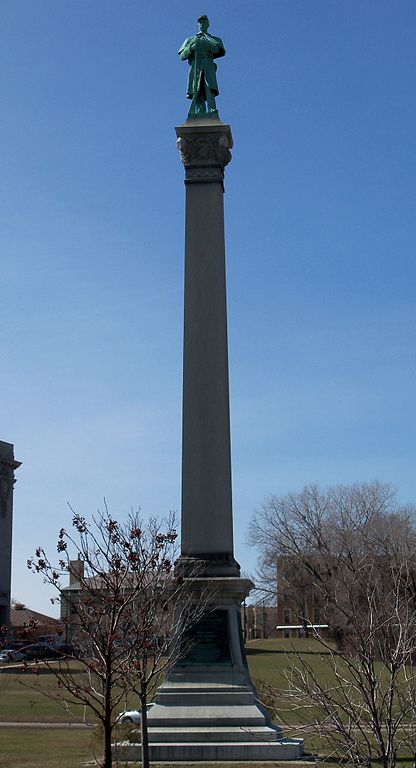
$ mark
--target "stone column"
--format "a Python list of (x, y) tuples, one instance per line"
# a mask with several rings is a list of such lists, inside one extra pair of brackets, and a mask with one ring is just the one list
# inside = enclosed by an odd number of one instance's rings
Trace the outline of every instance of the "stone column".
[(205, 561), (205, 573), (214, 576), (239, 574), (239, 567), (233, 556), (233, 541), (228, 368), (223, 191), (224, 169), (231, 159), (232, 137), (230, 127), (217, 119), (189, 121), (176, 129), (178, 146), (185, 169), (186, 199), (183, 398), (182, 473), (182, 565), (194, 558)]
[(8, 627), (6, 632), (10, 632), (11, 574), (12, 552), (12, 530), (13, 508), (13, 489), (15, 481), (14, 472), (22, 463), (14, 460), (13, 445), (0, 440), (0, 626)]
[[(233, 552), (225, 267), (223, 194), (224, 169), (231, 157), (232, 138), (230, 128), (217, 119), (191, 120), (177, 128), (178, 145), (185, 168), (186, 202), (184, 371), (183, 402), (182, 548), (176, 573), (190, 577), (193, 599), (198, 605), (206, 591), (210, 594), (204, 616), (186, 631), (189, 646), (175, 662), (157, 692), (155, 704), (148, 715), (150, 753), (153, 761), (239, 761), (294, 759), (302, 755), (302, 741), (282, 738), (282, 729), (272, 724), (269, 716), (257, 699), (248, 671), (241, 629), (241, 603), (253, 586), (250, 580), (241, 578)], [(119, 759), (137, 760), (140, 756), (139, 744), (118, 749)]]

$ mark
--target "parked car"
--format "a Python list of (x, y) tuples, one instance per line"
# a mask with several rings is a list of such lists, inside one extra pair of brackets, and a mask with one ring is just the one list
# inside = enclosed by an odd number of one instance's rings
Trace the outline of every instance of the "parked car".
[(24, 658), (31, 661), (41, 659), (46, 659), (50, 660), (59, 659), (65, 656), (72, 655), (75, 653), (73, 646), (70, 644), (62, 642), (58, 644), (52, 644), (45, 642), (37, 642), (25, 646), (21, 649), (21, 653), (24, 654)]
[(54, 654), (50, 646), (46, 643), (41, 642), (37, 642), (26, 646), (22, 649), (22, 653), (24, 653), (26, 659), (31, 660), (43, 659), (48, 658), (53, 658)]
[(71, 643), (60, 642), (50, 646), (52, 651), (55, 655), (60, 657), (65, 656), (75, 656), (77, 655), (75, 647)]
[(18, 650), (13, 649), (9, 652), (12, 658), (12, 660), (17, 662), (24, 661), (26, 658), (24, 653)]
[[(126, 710), (119, 715), (116, 720), (116, 723), (121, 724), (129, 724), (133, 723), (140, 724), (141, 722), (141, 712), (137, 710)], [(153, 702), (146, 705), (146, 709), (148, 712), (154, 706), (154, 702)]]
[(26, 656), (22, 653), (13, 649), (3, 649), (0, 653), (0, 664), (18, 662), (25, 660)]

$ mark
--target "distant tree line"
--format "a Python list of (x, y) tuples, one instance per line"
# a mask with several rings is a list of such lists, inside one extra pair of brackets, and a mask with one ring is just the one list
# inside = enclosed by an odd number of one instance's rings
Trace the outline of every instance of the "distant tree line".
[(287, 670), (288, 688), (285, 693), (268, 690), (277, 708), (296, 707), (300, 717), (304, 710), (317, 712), (313, 727), (316, 733), (323, 734), (337, 756), (350, 762), (369, 765), (376, 759), (386, 768), (393, 768), (403, 749), (416, 760), (416, 676), (416, 547), (415, 506), (401, 506), (391, 485), (373, 482), (325, 489), (314, 485), (305, 487), (301, 492), (269, 497), (253, 517), (250, 529), (250, 542), (260, 550), (258, 584), (263, 593), (275, 598), (283, 591), (296, 610), (299, 621), (310, 627), (312, 622), (307, 609), (307, 596), (313, 595), (320, 607), (334, 644), (321, 638), (322, 660), (329, 669), (325, 680), (318, 678), (312, 665), (299, 654), (296, 663)]

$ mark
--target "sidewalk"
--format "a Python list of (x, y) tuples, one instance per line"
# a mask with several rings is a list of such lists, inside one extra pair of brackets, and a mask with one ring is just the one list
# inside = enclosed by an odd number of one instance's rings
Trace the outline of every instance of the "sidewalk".
[(21, 728), (44, 729), (65, 729), (70, 730), (89, 729), (95, 727), (89, 723), (77, 723), (55, 722), (10, 722), (0, 721), (0, 728)]

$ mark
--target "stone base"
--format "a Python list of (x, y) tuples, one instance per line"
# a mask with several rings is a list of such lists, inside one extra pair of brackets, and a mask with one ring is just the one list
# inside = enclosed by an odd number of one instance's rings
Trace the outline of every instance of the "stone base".
[[(149, 741), (150, 759), (154, 761), (225, 761), (294, 760), (300, 758), (303, 752), (303, 740), (283, 738), (282, 729), (271, 723), (268, 714), (256, 698), (255, 691), (249, 682), (237, 684), (219, 672), (211, 671), (204, 681), (167, 681), (158, 691), (155, 705), (149, 713)], [(117, 745), (115, 753), (120, 760), (139, 760), (141, 755), (141, 744)]]
[[(270, 744), (264, 742), (210, 743), (205, 740), (200, 742), (186, 743), (160, 743), (156, 745), (150, 745), (150, 760), (161, 762), (183, 762), (236, 761), (245, 763), (251, 761), (278, 761), (299, 759), (303, 753), (299, 749), (298, 740), (281, 739), (278, 743)], [(115, 745), (114, 755), (120, 761), (141, 761), (141, 746), (137, 744), (126, 745)]]
[[(213, 606), (195, 636), (197, 642), (175, 665), (157, 692), (155, 703), (148, 716), (150, 759), (154, 761), (258, 761), (295, 760), (303, 755), (303, 739), (284, 739), (281, 727), (272, 724), (268, 713), (259, 701), (249, 676), (242, 639), (240, 612), (241, 600), (251, 589), (252, 583), (244, 578), (219, 578), (209, 580), (211, 584), (215, 581)], [(141, 751), (140, 744), (117, 745), (115, 753), (122, 760), (139, 760)]]
[(228, 553), (218, 554), (220, 553), (203, 553), (189, 555), (182, 555), (175, 564), (175, 577), (181, 576), (185, 578), (192, 578), (196, 583), (195, 574), (199, 576), (199, 581), (205, 581), (208, 579), (210, 584), (215, 584), (220, 576), (223, 582), (225, 577), (230, 582), (232, 578), (240, 579), (240, 567), (238, 563), (232, 555)]

